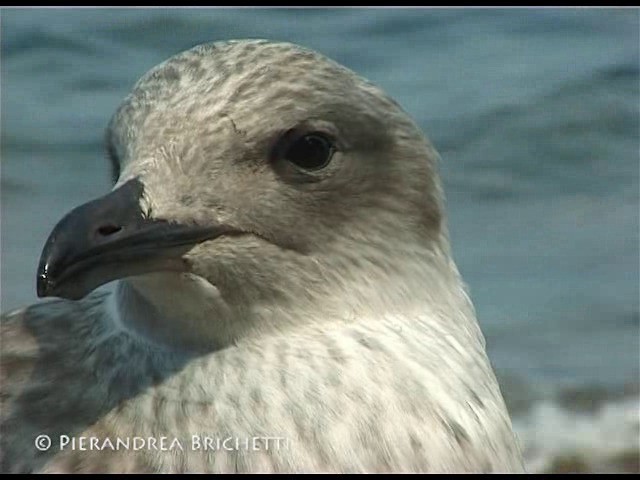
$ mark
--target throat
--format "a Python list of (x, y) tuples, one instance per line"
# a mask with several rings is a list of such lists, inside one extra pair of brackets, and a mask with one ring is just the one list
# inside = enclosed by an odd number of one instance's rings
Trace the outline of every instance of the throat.
[(234, 336), (231, 312), (216, 288), (201, 277), (189, 274), (167, 273), (163, 272), (125, 279), (118, 282), (112, 300), (112, 317), (121, 327), (140, 339), (167, 347), (179, 349), (212, 351), (223, 348), (233, 342)]

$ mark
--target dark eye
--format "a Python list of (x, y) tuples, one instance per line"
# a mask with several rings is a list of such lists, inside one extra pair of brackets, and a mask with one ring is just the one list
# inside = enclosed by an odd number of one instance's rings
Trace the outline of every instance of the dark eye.
[(295, 140), (287, 149), (284, 153), (283, 158), (302, 169), (312, 171), (322, 169), (328, 165), (334, 153), (334, 148), (330, 140), (323, 133), (309, 133)]

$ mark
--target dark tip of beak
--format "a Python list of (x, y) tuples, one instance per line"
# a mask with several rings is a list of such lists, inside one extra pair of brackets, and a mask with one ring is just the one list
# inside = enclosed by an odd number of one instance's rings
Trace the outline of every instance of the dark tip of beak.
[(126, 230), (130, 231), (143, 225), (144, 219), (139, 204), (143, 191), (143, 184), (135, 178), (106, 195), (74, 209), (58, 223), (48, 238), (41, 256), (37, 277), (37, 293), (40, 298), (54, 294), (57, 284), (64, 279), (65, 275), (72, 267), (97, 254)]
[(47, 296), (47, 292), (50, 287), (47, 283), (47, 276), (46, 272), (39, 271), (37, 278), (36, 291), (37, 289), (37, 295), (39, 298), (43, 298)]
[[(74, 261), (74, 252), (78, 245), (73, 243), (65, 243), (65, 239), (60, 240), (60, 235), (58, 229), (56, 228), (47, 243), (42, 255), (37, 277), (37, 295), (41, 298), (51, 295), (54, 290), (56, 275), (51, 272), (56, 272), (60, 270), (60, 265), (64, 266), (66, 261)], [(97, 224), (89, 234), (95, 239), (95, 245), (99, 245), (114, 240), (116, 235), (124, 230), (123, 226), (115, 224), (106, 219), (101, 225), (99, 218)], [(75, 229), (83, 226), (76, 222), (66, 222), (65, 228), (71, 228)], [(76, 233), (81, 235), (81, 229), (77, 229)]]

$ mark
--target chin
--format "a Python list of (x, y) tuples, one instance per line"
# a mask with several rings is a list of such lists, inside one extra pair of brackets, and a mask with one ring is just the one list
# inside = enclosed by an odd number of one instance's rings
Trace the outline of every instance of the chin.
[(161, 271), (127, 278), (120, 281), (120, 285), (130, 287), (161, 311), (168, 314), (174, 313), (185, 313), (195, 305), (200, 305), (200, 310), (203, 301), (209, 299), (216, 302), (222, 301), (218, 288), (202, 277), (192, 273)]

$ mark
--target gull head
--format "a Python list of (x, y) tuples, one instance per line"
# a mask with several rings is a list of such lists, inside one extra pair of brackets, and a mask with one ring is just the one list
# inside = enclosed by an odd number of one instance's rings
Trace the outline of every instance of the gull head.
[(128, 293), (122, 299), (138, 296), (175, 318), (195, 317), (202, 311), (204, 328), (215, 318), (238, 335), (242, 324), (285, 326), (306, 316), (331, 316), (400, 309), (412, 303), (428, 302), (435, 286), (458, 275), (449, 257), (440, 185), (436, 170), (437, 154), (409, 116), (379, 88), (344, 67), (315, 52), (291, 44), (262, 41), (236, 41), (201, 45), (171, 58), (143, 75), (116, 111), (107, 129), (106, 147), (113, 166), (115, 186), (110, 193), (73, 210), (57, 224), (45, 245), (38, 273), (38, 296), (58, 296), (77, 301), (104, 284), (118, 279)]

